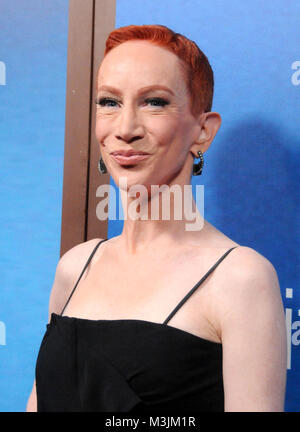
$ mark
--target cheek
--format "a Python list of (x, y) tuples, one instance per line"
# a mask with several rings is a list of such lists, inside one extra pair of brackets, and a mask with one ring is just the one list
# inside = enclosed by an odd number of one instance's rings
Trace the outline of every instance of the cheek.
[(178, 123), (176, 132), (181, 142), (181, 147), (184, 152), (186, 152), (190, 147), (193, 143), (193, 133), (195, 125), (194, 124), (187, 115), (186, 117), (182, 117), (182, 118)]
[(176, 121), (175, 119), (172, 118), (168, 119), (162, 119), (162, 121), (158, 121), (152, 124), (148, 129), (149, 133), (153, 135), (158, 143), (163, 146), (168, 146), (172, 144), (177, 138), (179, 134), (180, 128), (180, 121)]
[(109, 133), (107, 125), (102, 121), (98, 119), (96, 119), (95, 132), (96, 138), (99, 144), (103, 145), (104, 147), (104, 141), (106, 137)]
[[(150, 143), (153, 139), (159, 146), (166, 147), (179, 143), (182, 149), (184, 140), (185, 142), (189, 133), (189, 124), (185, 121), (184, 116), (157, 117), (150, 120), (148, 119), (144, 119), (145, 132), (149, 139)], [(98, 118), (96, 117), (95, 133), (97, 141), (100, 145), (105, 146), (105, 140), (114, 133), (111, 123), (108, 119)]]
[(177, 155), (176, 157), (180, 160), (186, 156), (187, 149), (190, 147), (191, 143), (190, 132), (191, 128), (189, 123), (183, 117), (179, 118), (179, 117), (174, 121), (170, 121), (166, 123), (162, 124), (160, 128), (157, 128), (157, 135), (160, 139), (160, 142), (164, 149), (164, 151), (167, 150), (168, 154)]

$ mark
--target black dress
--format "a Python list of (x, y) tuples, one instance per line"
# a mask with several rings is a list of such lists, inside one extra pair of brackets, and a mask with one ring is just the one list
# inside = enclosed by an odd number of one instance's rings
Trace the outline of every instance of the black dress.
[(187, 294), (170, 314), (162, 324), (138, 319), (93, 320), (64, 316), (62, 314), (82, 276), (98, 247), (106, 239), (99, 242), (90, 256), (63, 310), (60, 315), (53, 313), (41, 343), (37, 359), (35, 373), (37, 397), (37, 412), (54, 411), (58, 412), (79, 411), (118, 412), (134, 412), (138, 413), (174, 411), (178, 413), (187, 412), (224, 411), (224, 398), (222, 368), (222, 344), (205, 339), (167, 324), (169, 320), (209, 275), (234, 248), (228, 250)]

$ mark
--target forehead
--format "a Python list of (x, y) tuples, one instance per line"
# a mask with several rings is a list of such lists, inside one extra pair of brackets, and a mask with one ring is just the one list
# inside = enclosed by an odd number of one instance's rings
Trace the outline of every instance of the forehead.
[(162, 47), (161, 47), (147, 41), (134, 40), (125, 42), (112, 49), (104, 58), (98, 72), (98, 87), (102, 84), (120, 86), (130, 83), (139, 86), (154, 84), (164, 84), (170, 86), (176, 91), (180, 91), (185, 85), (183, 78), (180, 60), (175, 54)]

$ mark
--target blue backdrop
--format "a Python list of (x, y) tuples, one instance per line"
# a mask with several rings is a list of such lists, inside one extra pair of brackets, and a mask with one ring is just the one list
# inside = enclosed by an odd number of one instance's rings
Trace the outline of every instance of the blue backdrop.
[[(201, 2), (194, 0), (166, 0), (162, 2), (131, 0), (117, 0), (116, 27), (132, 24), (163, 24), (195, 41), (208, 57), (215, 73), (215, 93), (213, 109), (222, 115), (222, 126), (206, 155), (202, 179), (193, 178), (193, 183), (205, 184), (205, 219), (239, 243), (254, 248), (271, 261), (277, 270), (286, 313), (288, 344), (286, 411), (300, 411), (300, 301), (299, 286), (300, 250), (299, 185), (300, 177), (299, 126), (300, 84), (299, 25), (300, 3), (295, 0), (274, 0), (241, 2), (237, 0)], [(4, 277), (0, 289), (0, 411), (23, 411), (32, 386), (36, 358), (47, 320), (49, 296), (59, 255), (63, 157), (68, 2), (55, 0), (28, 0), (24, 9), (22, 0), (12, 0), (0, 5), (0, 128), (2, 189), (1, 194), (1, 272)], [(108, 238), (118, 234), (122, 231), (122, 221), (109, 221)]]
[(68, 2), (59, 0), (42, 1), (38, 0), (12, 0), (0, 2), (0, 60), (5, 66), (5, 77), (0, 78), (0, 157), (1, 188), (0, 197), (1, 252), (0, 322), (0, 411), (24, 411), (33, 382), (36, 356), (47, 322), (49, 295), (54, 278), (56, 265), (59, 260), (63, 171), (65, 107), (68, 19)]

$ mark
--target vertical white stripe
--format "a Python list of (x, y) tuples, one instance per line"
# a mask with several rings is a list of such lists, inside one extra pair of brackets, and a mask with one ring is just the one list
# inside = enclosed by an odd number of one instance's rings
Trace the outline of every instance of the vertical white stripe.
[(285, 309), (286, 313), (286, 322), (287, 340), (287, 369), (291, 369), (291, 335), (292, 317), (292, 309), (288, 308)]
[(4, 62), (2, 61), (0, 61), (0, 85), (6, 85), (6, 66)]
[(0, 345), (6, 345), (6, 330), (4, 322), (0, 321)]

